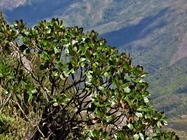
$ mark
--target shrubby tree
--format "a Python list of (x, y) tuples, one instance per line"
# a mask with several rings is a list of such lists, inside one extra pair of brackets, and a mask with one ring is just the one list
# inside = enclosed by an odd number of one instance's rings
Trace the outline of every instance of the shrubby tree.
[(84, 33), (82, 28), (74, 27), (65, 27), (60, 19), (53, 19), (50, 21), (41, 21), (35, 26), (28, 29), (23, 21), (15, 21), (13, 25), (8, 24), (4, 19), (1, 12), (0, 31), (0, 82), (1, 108), (0, 123), (0, 137), (4, 138), (8, 137), (13, 139), (17, 138), (38, 140), (39, 139), (78, 139), (95, 140), (106, 139), (129, 140), (133, 139), (137, 140), (162, 139), (179, 139), (173, 132), (166, 132), (161, 129), (167, 123), (166, 118), (163, 113), (156, 111), (150, 104), (149, 93), (147, 90), (149, 84), (144, 81), (144, 77), (148, 74), (144, 71), (142, 66), (136, 66), (131, 64), (131, 59), (129, 54), (123, 53), (119, 54), (115, 47), (106, 46), (106, 40), (102, 38), (98, 39), (98, 33), (94, 31)]

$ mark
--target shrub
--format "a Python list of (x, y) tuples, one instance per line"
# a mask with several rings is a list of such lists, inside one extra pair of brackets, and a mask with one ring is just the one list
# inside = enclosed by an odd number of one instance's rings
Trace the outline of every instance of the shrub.
[(142, 66), (135, 66), (131, 64), (131, 59), (129, 54), (123, 53), (119, 54), (115, 47), (106, 46), (106, 40), (102, 38), (98, 39), (98, 33), (94, 31), (84, 33), (82, 28), (74, 27), (65, 27), (62, 21), (54, 18), (50, 21), (41, 21), (35, 26), (31, 28), (27, 28), (22, 20), (15, 21), (13, 25), (9, 25), (1, 15), (0, 32), (0, 47), (2, 56), (0, 63), (0, 79), (2, 96), (3, 102), (0, 109), (4, 110), (8, 108), (16, 110), (16, 115), (28, 125), (23, 133), (23, 137), (30, 139), (84, 139), (88, 140), (109, 139), (116, 139), (120, 140), (129, 139), (172, 139), (179, 139), (174, 133), (165, 132), (161, 130), (161, 127), (167, 124), (166, 118), (163, 113), (157, 111), (150, 105), (149, 92), (147, 91), (148, 85), (143, 78), (148, 74), (144, 71)]

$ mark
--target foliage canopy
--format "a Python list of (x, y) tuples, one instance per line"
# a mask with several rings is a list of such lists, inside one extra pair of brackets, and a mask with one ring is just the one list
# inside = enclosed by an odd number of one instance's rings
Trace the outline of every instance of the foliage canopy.
[(60, 19), (53, 19), (49, 22), (45, 21), (41, 21), (35, 26), (31, 28), (27, 28), (22, 20), (16, 21), (11, 26), (6, 22), (1, 13), (0, 26), (0, 92), (1, 98), (0, 113), (0, 137), (4, 138), (9, 137), (13, 138), (41, 139), (84, 139), (88, 140), (109, 139), (115, 139), (119, 140), (130, 139), (140, 140), (159, 139), (179, 139), (173, 132), (165, 132), (160, 128), (167, 124), (166, 118), (163, 113), (157, 111), (150, 105), (149, 92), (147, 91), (148, 85), (143, 79), (148, 74), (143, 71), (143, 67), (132, 65), (130, 55), (125, 53), (119, 54), (115, 48), (110, 46), (106, 46), (106, 40), (102, 38), (98, 40), (98, 33), (94, 31), (84, 33), (82, 28), (74, 27), (65, 27)]

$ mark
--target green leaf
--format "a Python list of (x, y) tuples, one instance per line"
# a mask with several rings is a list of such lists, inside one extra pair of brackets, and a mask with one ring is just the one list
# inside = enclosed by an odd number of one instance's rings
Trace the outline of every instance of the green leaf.
[(46, 31), (47, 34), (50, 34), (51, 33), (51, 29), (49, 28), (47, 28)]
[(53, 106), (56, 106), (54, 107), (58, 106), (58, 104), (56, 101), (54, 104), (53, 102)]
[(57, 77), (58, 75), (58, 71), (54, 71), (52, 72), (53, 76)]
[(146, 111), (146, 108), (143, 106), (138, 106), (140, 107), (136, 110), (142, 112)]
[(36, 89), (32, 89), (31, 92), (33, 94), (37, 93), (37, 90)]
[(162, 122), (163, 125), (167, 126), (168, 124), (167, 119), (164, 119)]
[(106, 121), (109, 122), (113, 119), (113, 116), (106, 116)]
[(86, 58), (81, 57), (80, 60), (82, 62), (86, 60)]
[(144, 135), (141, 133), (139, 133), (140, 139), (143, 140), (144, 140)]
[(130, 130), (133, 130), (134, 128), (133, 124), (130, 123), (127, 125)]
[(140, 78), (139, 83), (142, 83), (146, 81), (143, 79), (141, 79)]
[(14, 26), (17, 27), (18, 25), (18, 20), (15, 20), (14, 22)]
[(42, 56), (44, 60), (48, 60), (49, 58), (49, 54), (47, 52), (43, 51), (41, 55)]
[(146, 97), (144, 97), (144, 101), (145, 103), (149, 103), (149, 99)]
[(145, 115), (145, 119), (150, 119), (151, 117), (152, 116), (148, 113)]
[(100, 86), (97, 88), (102, 91), (105, 89), (104, 87)]
[(94, 111), (99, 117), (101, 114), (101, 112), (99, 108), (97, 106)]
[(142, 113), (137, 112), (135, 113), (137, 117), (142, 118), (143, 117)]
[(8, 79), (12, 79), (16, 78), (12, 75), (8, 76)]
[(134, 134), (133, 136), (134, 140), (138, 140), (139, 139), (139, 135), (138, 134)]
[(61, 53), (61, 49), (60, 49), (56, 47), (54, 47), (54, 50), (55, 54), (60, 53)]
[(104, 75), (106, 77), (110, 77), (112, 75), (108, 72), (105, 72)]
[(148, 76), (146, 75), (148, 74), (145, 74), (141, 75), (141, 78)]
[(28, 102), (30, 103), (31, 102), (33, 98), (32, 94), (29, 94)]
[(17, 97), (21, 100), (22, 100), (22, 95), (20, 94), (16, 94)]
[(86, 75), (87, 75), (88, 81), (91, 81), (92, 77), (92, 76), (89, 71)]
[(99, 138), (99, 132), (100, 134), (99, 130), (94, 130), (93, 132), (93, 136), (97, 138), (98, 136)]
[(130, 93), (131, 89), (129, 87), (125, 87), (124, 90), (125, 93)]

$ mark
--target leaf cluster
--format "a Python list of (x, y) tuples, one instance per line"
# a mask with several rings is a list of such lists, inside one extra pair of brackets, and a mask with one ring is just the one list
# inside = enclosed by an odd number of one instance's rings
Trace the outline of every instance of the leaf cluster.
[[(123, 53), (119, 54), (115, 47), (106, 46), (106, 40), (102, 38), (98, 39), (98, 32), (92, 31), (84, 33), (82, 28), (76, 27), (65, 27), (60, 19), (53, 19), (50, 21), (41, 21), (35, 26), (31, 28), (26, 28), (23, 20), (15, 21), (13, 25), (9, 25), (5, 22), (1, 24), (0, 34), (4, 35), (4, 38), (1, 38), (1, 45), (2, 57), (0, 63), (0, 80), (3, 102), (1, 106), (2, 110), (9, 108), (15, 108), (17, 111), (16, 115), (31, 125), (24, 134), (27, 135), (27, 139), (39, 139), (43, 138), (52, 139), (85, 139), (89, 140), (104, 139), (158, 139), (161, 137), (166, 138), (179, 139), (176, 135), (172, 133), (163, 132), (160, 128), (167, 124), (166, 118), (163, 113), (156, 111), (150, 104), (149, 93), (147, 90), (149, 84), (144, 81), (144, 77), (148, 74), (143, 69), (143, 67), (138, 65), (136, 66), (131, 64), (131, 58), (129, 54)], [(12, 56), (12, 60), (7, 60), (11, 58)]]

